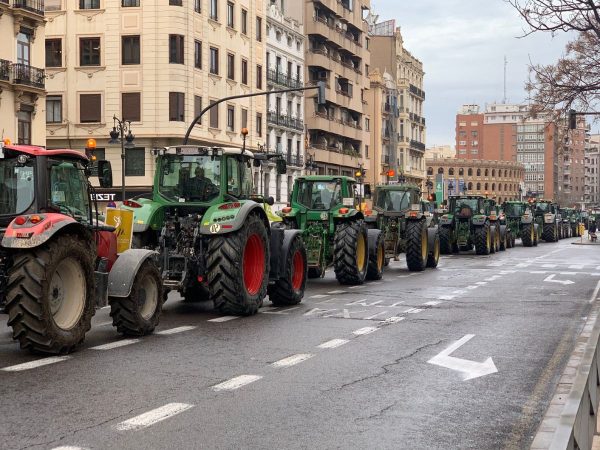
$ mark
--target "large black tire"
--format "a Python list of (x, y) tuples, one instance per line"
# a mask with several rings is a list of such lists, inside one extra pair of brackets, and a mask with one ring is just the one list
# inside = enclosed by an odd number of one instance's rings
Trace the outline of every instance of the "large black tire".
[(89, 244), (74, 236), (65, 235), (54, 238), (49, 242), (35, 249), (14, 253), (13, 257), (14, 265), (9, 269), (8, 277), (6, 310), (8, 314), (8, 324), (13, 330), (13, 339), (18, 340), (21, 348), (36, 352), (52, 354), (68, 353), (83, 342), (85, 334), (91, 327), (91, 319), (95, 312), (94, 264), (95, 250), (91, 249)]
[(406, 222), (406, 259), (407, 265), (410, 271), (422, 271), (426, 269), (429, 252), (428, 243), (427, 224), (425, 220), (411, 220)]
[(501, 251), (505, 251), (508, 247), (509, 249), (508, 237), (508, 233), (505, 227), (504, 229), (504, 233), (502, 227), (499, 228), (500, 232), (500, 243), (499, 250)]
[(213, 301), (216, 309), (225, 314), (246, 316), (256, 314), (266, 295), (269, 276), (269, 261), (270, 257), (268, 233), (265, 223), (255, 214), (249, 215), (241, 229), (229, 234), (216, 236), (209, 240), (207, 264), (210, 297)]
[(513, 248), (513, 244), (512, 231), (511, 231), (507, 229), (505, 233), (506, 233), (506, 249), (508, 249)]
[(492, 254), (496, 253), (498, 245), (497, 246), (498, 241), (497, 236), (497, 230), (495, 226), (490, 225), (490, 233), (491, 239), (490, 254)]
[(542, 239), (547, 242), (557, 242), (558, 240), (558, 232), (556, 224), (552, 223), (553, 224), (544, 224), (543, 226)]
[(324, 271), (320, 268), (309, 268), (307, 274), (308, 279), (313, 279), (322, 278)]
[(346, 285), (359, 285), (364, 283), (366, 276), (368, 264), (368, 243), (367, 230), (366, 226), (362, 220), (348, 222), (339, 224), (336, 229), (334, 239), (334, 272), (339, 283)]
[(540, 235), (539, 226), (536, 228), (534, 224), (534, 239), (533, 246), (536, 247), (538, 246), (540, 238)]
[(433, 246), (431, 249), (430, 247), (427, 262), (427, 268), (435, 268), (438, 266), (440, 255), (440, 235), (438, 230), (435, 236)]
[(534, 245), (535, 239), (535, 235), (534, 224), (531, 223), (523, 225), (521, 232), (521, 239), (524, 247), (531, 247)]
[(282, 277), (273, 284), (268, 286), (268, 291), (269, 299), (275, 306), (286, 306), (295, 305), (301, 302), (304, 296), (307, 277), (307, 259), (306, 250), (300, 236), (296, 236), (290, 245), (289, 249), (285, 257)]
[(441, 255), (447, 255), (453, 253), (451, 238), (452, 228), (444, 226), (440, 226), (439, 231), (440, 249)]
[(491, 252), (492, 242), (492, 238), (491, 234), (490, 225), (487, 223), (483, 225), (476, 227), (474, 236), (476, 255), (489, 255)]
[(199, 303), (204, 302), (210, 300), (210, 294), (208, 288), (206, 284), (201, 284), (194, 280), (192, 286), (188, 286), (183, 294), (183, 301), (186, 303)]
[(385, 236), (383, 232), (378, 230), (368, 230), (369, 234), (369, 260), (366, 278), (368, 280), (378, 280), (382, 279), (385, 265)]
[(111, 308), (110, 315), (113, 320), (113, 324), (121, 334), (133, 336), (144, 336), (153, 332), (159, 321), (163, 303), (163, 292), (161, 274), (152, 260), (146, 260), (137, 271), (129, 297), (123, 298), (109, 297), (109, 303)]

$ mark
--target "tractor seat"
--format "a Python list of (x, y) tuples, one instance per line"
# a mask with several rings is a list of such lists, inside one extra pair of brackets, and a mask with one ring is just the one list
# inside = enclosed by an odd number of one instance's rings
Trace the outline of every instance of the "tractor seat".
[(472, 216), (472, 212), (471, 208), (464, 206), (460, 209), (460, 210), (458, 214), (459, 216), (464, 217), (470, 217)]

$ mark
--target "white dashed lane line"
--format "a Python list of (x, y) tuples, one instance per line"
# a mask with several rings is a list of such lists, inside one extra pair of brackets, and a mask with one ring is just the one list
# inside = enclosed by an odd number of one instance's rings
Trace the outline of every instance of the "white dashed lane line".
[(70, 359), (70, 356), (54, 356), (33, 361), (12, 366), (7, 367), (0, 369), (1, 371), (10, 372), (16, 372), (28, 370), (60, 362)]
[(366, 335), (374, 332), (378, 330), (378, 328), (374, 327), (365, 327), (354, 331), (353, 330), (353, 334), (357, 336)]
[(312, 358), (315, 355), (309, 354), (297, 354), (280, 360), (273, 363), (270, 365), (277, 368), (290, 367)]
[(328, 292), (328, 294), (333, 295), (335, 295), (347, 293), (347, 291), (343, 290), (336, 290)]
[(409, 308), (402, 313), (407, 314), (416, 314), (423, 311), (423, 309), (417, 308)]
[(255, 375), (240, 375), (224, 382), (217, 384), (211, 388), (215, 391), (229, 391), (234, 390), (254, 382), (260, 380), (263, 376)]
[(178, 327), (157, 332), (154, 334), (161, 335), (171, 335), (180, 333), (190, 331), (197, 328), (196, 326), (180, 326), (182, 327)]
[(431, 301), (424, 304), (426, 306), (436, 306), (442, 303), (441, 301)]
[(325, 349), (332, 349), (337, 348), (349, 342), (349, 340), (343, 339), (334, 339), (321, 344), (316, 348)]
[(329, 296), (329, 294), (315, 294), (317, 295), (313, 295), (310, 297), (308, 298), (315, 299), (320, 299), (325, 298)]
[(55, 447), (51, 450), (88, 450), (87, 448), (75, 446), (62, 446), (58, 447)]
[(209, 319), (208, 322), (219, 323), (225, 322), (237, 319), (239, 319), (239, 316), (225, 316), (216, 318), (212, 319)]
[(116, 429), (120, 431), (133, 431), (145, 428), (167, 419), (181, 413), (194, 407), (194, 405), (183, 403), (170, 403), (127, 420), (116, 425)]
[(138, 339), (124, 339), (118, 341), (93, 347), (90, 347), (91, 350), (95, 350), (104, 351), (113, 349), (134, 344), (140, 342), (140, 340)]

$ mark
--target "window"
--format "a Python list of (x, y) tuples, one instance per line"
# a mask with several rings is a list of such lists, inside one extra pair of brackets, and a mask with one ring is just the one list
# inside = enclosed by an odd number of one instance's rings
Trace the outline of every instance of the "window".
[(243, 9), (241, 9), (241, 30), (242, 34), (247, 35), (247, 24), (248, 14), (247, 10)]
[(127, 65), (140, 64), (140, 35), (134, 36), (122, 36), (122, 64)]
[(62, 96), (46, 96), (46, 123), (62, 123)]
[(101, 94), (80, 94), (80, 123), (101, 123), (102, 103), (102, 98)]
[(169, 5), (176, 6), (182, 6), (182, 0), (169, 0)]
[(258, 17), (256, 19), (256, 40), (260, 42), (262, 42), (262, 18)]
[(80, 66), (100, 66), (100, 37), (95, 37), (93, 38), (80, 38)]
[(282, 175), (278, 174), (276, 176), (276, 196), (275, 201), (280, 202), (281, 200), (281, 176)]
[(367, 132), (370, 131), (370, 120), (369, 118), (365, 118), (365, 129)]
[(234, 28), (234, 4), (231, 2), (227, 2), (227, 26), (231, 28)]
[(209, 15), (211, 19), (216, 20), (214, 21), (218, 20), (218, 0), (209, 0), (210, 4), (210, 11)]
[(201, 6), (202, 0), (194, 0), (194, 11), (198, 13), (201, 13)]
[(122, 93), (122, 114), (123, 120), (134, 122), (141, 122), (141, 95), (138, 91), (137, 93)]
[(241, 127), (243, 128), (247, 128), (248, 126), (248, 110), (244, 108), (242, 108), (241, 121)]
[(256, 83), (256, 87), (257, 89), (261, 89), (263, 88), (262, 81), (263, 76), (262, 73), (262, 65), (257, 65), (256, 68), (256, 78), (257, 76)]
[(46, 67), (62, 67), (62, 39), (46, 39), (45, 44), (45, 55)]
[(235, 80), (235, 57), (233, 54), (229, 53), (227, 55), (227, 78), (231, 80)]
[(198, 69), (202, 69), (202, 44), (201, 42), (196, 40), (194, 44), (195, 50), (194, 63), (194, 67)]
[[(219, 107), (218, 105), (213, 107), (210, 110), (210, 128), (215, 128), (215, 129), (219, 128), (219, 122), (218, 111)], [(212, 106), (217, 101), (211, 100), (210, 103)]]
[(176, 92), (169, 92), (169, 121), (184, 121), (184, 112), (185, 108), (184, 101), (184, 93)]
[(248, 64), (247, 60), (242, 59), (241, 68), (241, 80), (242, 84), (247, 85), (248, 85)]
[(100, 0), (79, 0), (79, 9), (99, 9), (100, 7)]
[(258, 137), (262, 137), (262, 126), (263, 126), (262, 122), (263, 120), (262, 115), (261, 113), (257, 113), (256, 118), (256, 133)]
[(365, 157), (368, 158), (369, 158), (369, 145), (365, 145)]
[(234, 106), (228, 104), (227, 109), (227, 131), (233, 132), (235, 129), (235, 110)]
[[(202, 97), (200, 96), (195, 95), (194, 98), (194, 118), (198, 117), (200, 114), (203, 108), (202, 103)], [(201, 125), (202, 123), (201, 118), (196, 125)]]
[(169, 35), (169, 63), (176, 64), (184, 64), (184, 35)]
[(216, 75), (220, 74), (219, 73), (219, 51), (218, 49), (214, 47), (210, 47), (210, 73)]
[(132, 149), (125, 149), (125, 176), (145, 176), (145, 148), (134, 148)]
[(140, 5), (140, 0), (122, 0), (122, 7), (139, 7)]

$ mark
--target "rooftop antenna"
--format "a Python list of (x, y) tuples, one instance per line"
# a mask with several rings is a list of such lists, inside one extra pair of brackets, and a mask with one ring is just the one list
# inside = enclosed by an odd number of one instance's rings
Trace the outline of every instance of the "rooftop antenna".
[(506, 55), (504, 57), (504, 89), (503, 104), (506, 104), (507, 102), (507, 69), (508, 61)]

